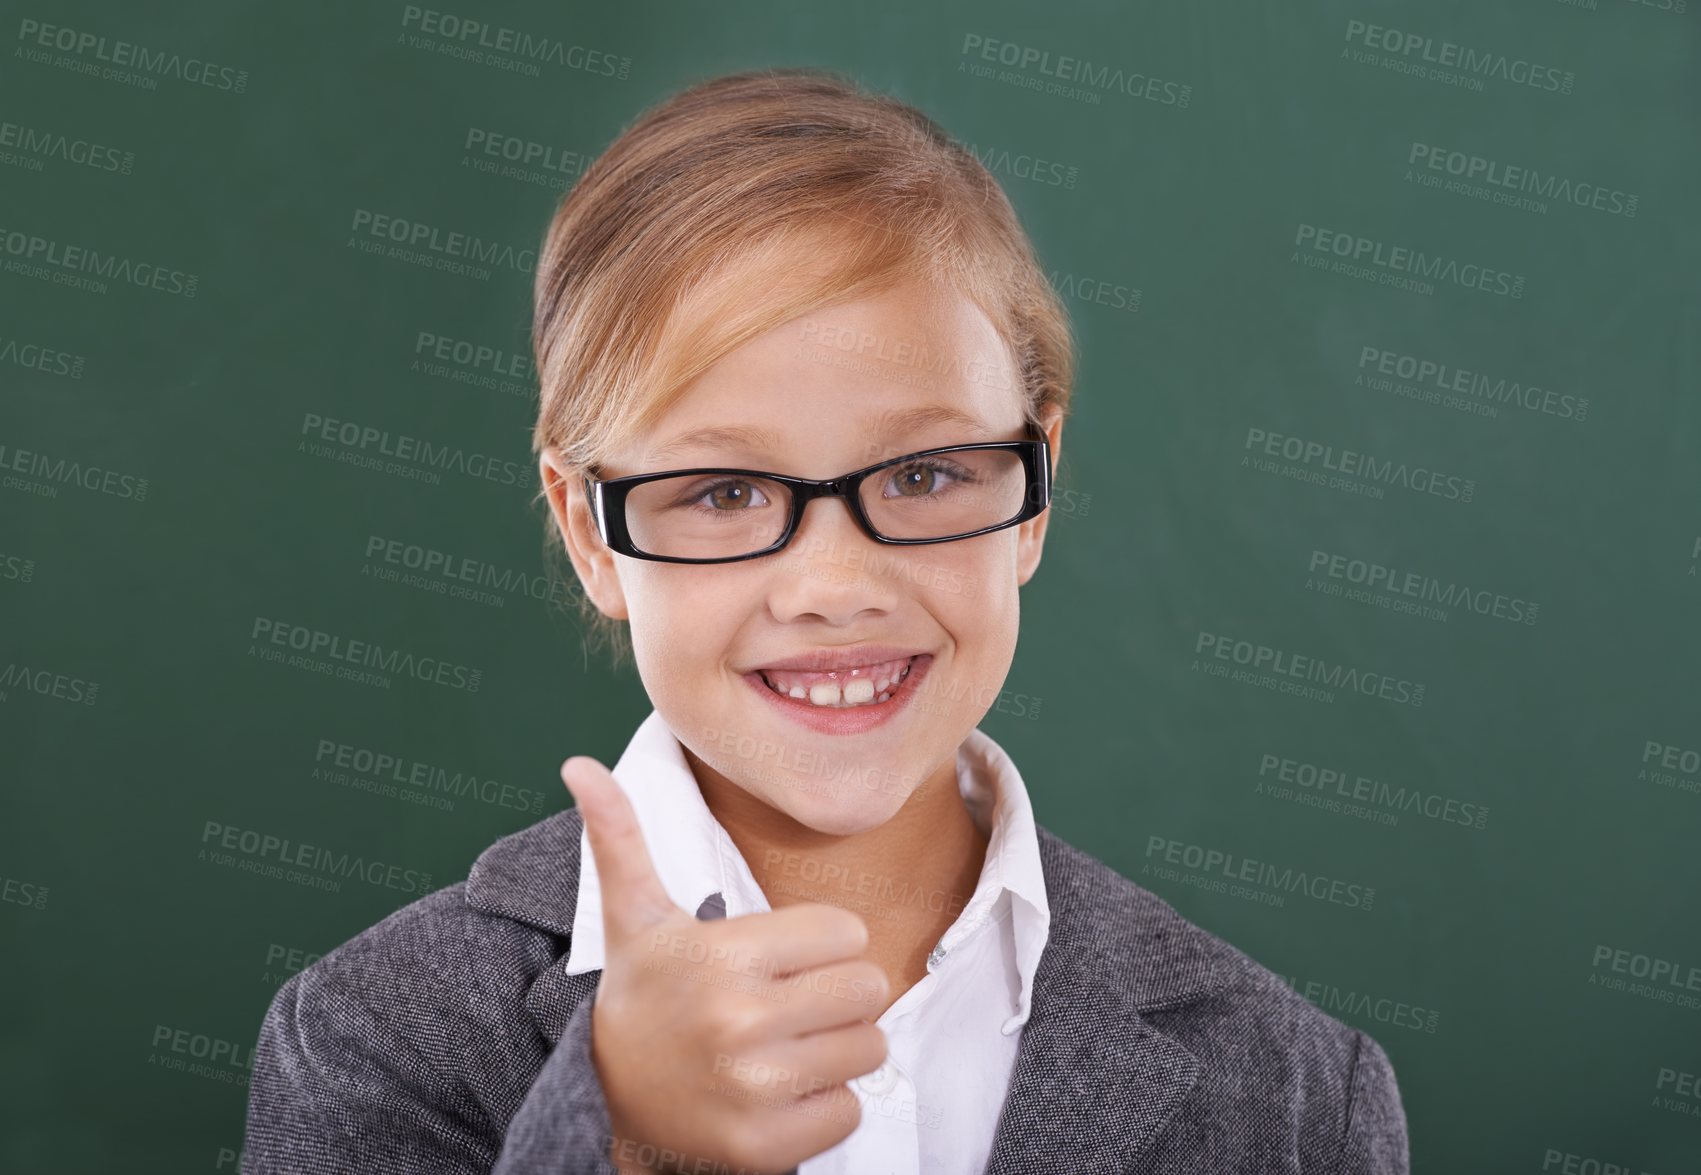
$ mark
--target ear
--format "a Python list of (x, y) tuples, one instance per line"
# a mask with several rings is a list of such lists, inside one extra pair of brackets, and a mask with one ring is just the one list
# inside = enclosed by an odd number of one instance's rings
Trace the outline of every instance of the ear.
[[(1040, 562), (1047, 525), (1056, 508), (1054, 492), (1052, 505), (1036, 517), (1018, 525), (1017, 572), (1017, 585), (1024, 585), (1034, 576)], [(1050, 448), (1052, 480), (1054, 484), (1061, 456), (1061, 436), (1063, 425), (1062, 412), (1053, 412), (1042, 425)]]
[(616, 620), (629, 619), (629, 613), (617, 572), (614, 553), (606, 544), (597, 530), (580, 472), (573, 468), (556, 448), (548, 447), (540, 455), (539, 471), (552, 516), (562, 536), (565, 548), (588, 597), (604, 615)]

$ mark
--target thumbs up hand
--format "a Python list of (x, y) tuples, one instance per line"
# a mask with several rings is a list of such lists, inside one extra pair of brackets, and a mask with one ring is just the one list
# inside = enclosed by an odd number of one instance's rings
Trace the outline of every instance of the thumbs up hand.
[(564, 762), (561, 774), (582, 815), (601, 884), (605, 961), (592, 1012), (592, 1054), (610, 1114), (613, 1159), (623, 1172), (649, 1172), (704, 1159), (755, 1172), (785, 1172), (843, 1140), (860, 1122), (860, 1108), (846, 1082), (876, 1069), (887, 1057), (884, 1034), (873, 1022), (888, 1003), (889, 979), (877, 965), (862, 958), (869, 936), (862, 917), (830, 904), (802, 903), (751, 916), (701, 921), (671, 901), (654, 868), (632, 807), (609, 770), (591, 756), (573, 756)]

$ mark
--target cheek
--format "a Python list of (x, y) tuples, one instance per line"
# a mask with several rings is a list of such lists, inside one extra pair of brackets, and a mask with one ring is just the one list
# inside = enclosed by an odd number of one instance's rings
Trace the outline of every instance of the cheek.
[(622, 577), (622, 585), (628, 607), (628, 621), (634, 653), (639, 665), (645, 668), (644, 679), (661, 681), (684, 668), (683, 658), (688, 659), (694, 648), (687, 636), (686, 618), (690, 613), (688, 601), (694, 594), (681, 584), (646, 571)]
[(723, 662), (726, 651), (737, 643), (738, 635), (749, 614), (749, 587), (735, 584), (725, 572), (711, 567), (696, 568), (635, 561), (644, 565), (622, 574), (622, 586), (628, 605), (628, 620), (635, 659), (647, 688), (673, 696), (683, 689), (695, 690)]
[(972, 542), (962, 545), (968, 549), (948, 560), (933, 561), (925, 567), (926, 579), (918, 576), (916, 592), (955, 646), (952, 654), (963, 672), (981, 674), (1008, 663), (1013, 655), (1019, 624), (1019, 590), (1014, 571), (1015, 547), (1013, 543), (985, 543), (983, 548)]
[[(1019, 587), (1016, 575), (1017, 546), (1013, 538), (1014, 529), (987, 537), (998, 541), (975, 540), (955, 545), (963, 548), (949, 559), (941, 560), (929, 567), (929, 595), (939, 602), (939, 607), (956, 616), (964, 617), (971, 628), (983, 629), (1009, 623), (1017, 613)], [(946, 550), (955, 544), (945, 544), (939, 549)]]
[(725, 575), (707, 567), (673, 566), (646, 561), (634, 561), (639, 565), (621, 577), (635, 644), (640, 630), (647, 634), (652, 645), (666, 645), (669, 652), (687, 655), (704, 650), (704, 641), (689, 639), (694, 634), (707, 635), (734, 614), (739, 601), (735, 590), (725, 582)]

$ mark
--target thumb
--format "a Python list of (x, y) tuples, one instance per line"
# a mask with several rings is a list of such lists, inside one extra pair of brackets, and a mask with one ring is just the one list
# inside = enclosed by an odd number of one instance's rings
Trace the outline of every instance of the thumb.
[(584, 822), (601, 887), (605, 938), (611, 946), (628, 940), (682, 910), (670, 898), (656, 873), (632, 806), (610, 771), (601, 762), (589, 756), (572, 756), (563, 763), (561, 773)]

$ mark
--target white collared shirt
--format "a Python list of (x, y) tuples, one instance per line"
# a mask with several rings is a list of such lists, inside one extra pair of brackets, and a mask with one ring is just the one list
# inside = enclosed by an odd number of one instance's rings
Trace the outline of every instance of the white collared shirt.
[[(928, 959), (928, 973), (875, 1021), (887, 1036), (888, 1058), (880, 1068), (849, 1083), (863, 1105), (860, 1124), (845, 1140), (798, 1165), (798, 1175), (978, 1175), (985, 1167), (1016, 1059), (1021, 1028), (1029, 1014), (1034, 971), (1049, 934), (1050, 916), (1032, 809), (1023, 781), (1007, 753), (978, 727), (958, 747), (958, 787), (975, 823), (990, 836), (978, 887)], [(632, 805), (662, 885), (678, 906), (697, 913), (718, 893), (728, 918), (771, 910), (740, 851), (707, 807), (678, 740), (657, 711), (652, 709), (612, 770)], [(566, 970), (569, 975), (600, 969), (605, 961), (600, 886), (587, 834), (581, 832), (578, 894)]]

